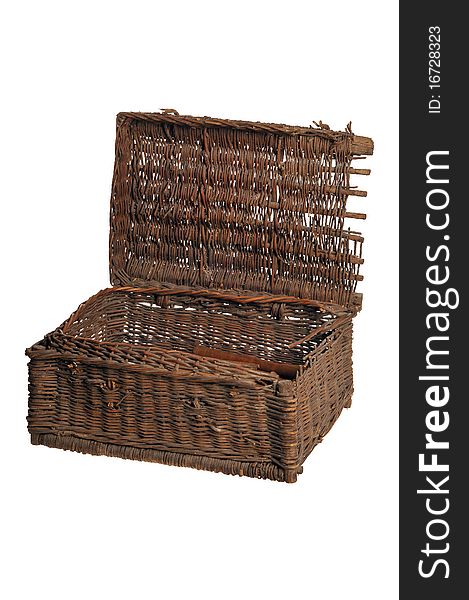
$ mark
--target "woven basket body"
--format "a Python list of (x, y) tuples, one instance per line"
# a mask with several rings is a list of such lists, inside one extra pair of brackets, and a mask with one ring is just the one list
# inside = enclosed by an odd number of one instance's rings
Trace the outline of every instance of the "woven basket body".
[(350, 174), (367, 172), (350, 166), (355, 156), (372, 153), (372, 141), (346, 132), (159, 114), (121, 113), (117, 119), (116, 156), (111, 203), (110, 269), (112, 286), (81, 305), (64, 324), (28, 350), (30, 379), (29, 429), (33, 443), (74, 450), (291, 482), (295, 481), (306, 458), (352, 399), (352, 319), (362, 303), (355, 290), (360, 267), (362, 237), (346, 228), (347, 219), (365, 216), (347, 211), (348, 196), (366, 194), (350, 188)]

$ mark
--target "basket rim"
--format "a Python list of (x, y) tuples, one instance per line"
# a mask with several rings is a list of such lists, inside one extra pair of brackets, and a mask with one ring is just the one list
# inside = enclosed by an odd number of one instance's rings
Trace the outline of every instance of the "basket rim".
[(351, 131), (351, 122), (343, 131), (330, 129), (329, 126), (319, 121), (319, 126), (305, 126), (245, 120), (227, 119), (205, 116), (181, 115), (171, 109), (171, 112), (141, 112), (125, 111), (117, 113), (117, 126), (123, 125), (125, 120), (170, 123), (190, 127), (209, 127), (235, 129), (242, 131), (255, 131), (269, 133), (282, 134), (286, 136), (307, 136), (320, 137), (338, 142), (350, 139), (352, 153), (356, 155), (372, 155), (374, 151), (374, 143), (372, 139), (366, 136), (358, 136)]
[[(120, 292), (133, 293), (139, 296), (152, 295), (147, 291), (137, 288), (126, 288), (118, 289), (112, 287), (101, 290), (80, 304), (76, 310), (58, 327), (38, 343), (41, 351), (50, 350), (58, 351), (62, 354), (74, 354), (77, 359), (91, 357), (97, 352), (118, 352), (115, 357), (101, 358), (120, 365), (125, 364), (132, 365), (133, 361), (127, 363), (128, 358), (121, 357), (135, 351), (144, 351), (145, 357), (148, 361), (147, 367), (151, 367), (160, 362), (163, 357), (176, 365), (176, 370), (181, 369), (180, 373), (197, 373), (196, 365), (200, 363), (216, 372), (221, 370), (225, 377), (232, 377), (236, 380), (238, 375), (264, 381), (278, 381), (291, 378), (272, 371), (263, 371), (248, 364), (238, 363), (234, 366), (230, 358), (207, 356), (180, 349), (174, 350), (160, 349), (145, 345), (113, 340), (100, 340), (85, 334), (77, 334), (69, 331), (70, 327), (76, 322), (81, 320), (87, 313), (92, 315), (94, 311), (103, 309), (95, 305), (96, 301), (104, 297), (114, 296)], [(299, 376), (309, 360), (327, 344), (330, 336), (335, 334), (338, 326), (351, 317), (347, 312), (342, 317), (338, 317), (312, 331), (306, 338), (324, 335), (324, 338), (318, 341), (316, 346), (304, 355), (302, 362), (297, 365)], [(36, 349), (34, 345), (27, 349), (27, 354), (34, 353)], [(187, 294), (187, 290), (178, 291), (179, 295)], [(205, 369), (198, 374), (205, 376)], [(296, 343), (301, 343), (306, 340), (301, 339)], [(171, 373), (171, 369), (166, 372)]]

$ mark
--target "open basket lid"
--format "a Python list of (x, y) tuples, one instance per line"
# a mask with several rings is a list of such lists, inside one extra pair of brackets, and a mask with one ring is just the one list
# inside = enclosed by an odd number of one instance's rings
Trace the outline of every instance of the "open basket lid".
[(372, 139), (354, 135), (350, 130), (334, 132), (321, 123), (319, 127), (301, 127), (178, 115), (174, 110), (160, 113), (120, 113), (117, 117), (116, 150), (111, 201), (110, 236), (110, 275), (112, 285), (142, 287), (165, 284), (227, 290), (244, 290), (284, 295), (333, 303), (354, 312), (361, 307), (361, 295), (355, 292), (362, 260), (362, 236), (345, 225), (349, 219), (363, 219), (366, 215), (347, 211), (348, 196), (366, 196), (366, 192), (350, 188), (350, 174), (369, 174), (368, 169), (353, 169), (351, 165), (353, 158), (373, 153)]

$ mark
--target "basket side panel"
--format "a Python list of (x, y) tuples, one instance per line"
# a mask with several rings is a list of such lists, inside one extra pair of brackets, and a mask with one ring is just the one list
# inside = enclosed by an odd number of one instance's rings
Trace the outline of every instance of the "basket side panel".
[(98, 360), (87, 361), (53, 352), (44, 351), (30, 361), (30, 397), (28, 421), (29, 431), (37, 443), (97, 453), (169, 463), (280, 480), (285, 480), (284, 465), (284, 447), (282, 440), (283, 415), (272, 386), (223, 384), (188, 381), (183, 377), (155, 375), (150, 372), (130, 370), (122, 366), (113, 367), (100, 365)]
[(352, 323), (351, 318), (328, 338), (327, 343), (323, 343), (309, 360), (307, 366), (301, 376), (296, 379), (298, 400), (297, 419), (298, 443), (297, 450), (300, 464), (306, 459), (316, 445), (321, 442), (340, 415), (344, 407), (350, 406), (353, 389), (352, 356)]
[(28, 429), (31, 433), (35, 426), (39, 426), (50, 428), (62, 416), (57, 414), (58, 383), (57, 378), (57, 362), (53, 354), (47, 353), (43, 351), (29, 354), (31, 358), (28, 364), (29, 385), (28, 386), (29, 391), (28, 412), (27, 420), (28, 424)]

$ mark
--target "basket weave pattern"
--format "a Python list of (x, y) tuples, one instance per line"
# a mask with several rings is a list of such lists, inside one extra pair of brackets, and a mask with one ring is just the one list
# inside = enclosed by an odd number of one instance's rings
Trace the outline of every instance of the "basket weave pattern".
[(295, 481), (306, 458), (350, 402), (352, 393), (352, 318), (361, 305), (356, 293), (363, 237), (346, 229), (344, 220), (358, 215), (346, 212), (348, 195), (365, 195), (350, 188), (351, 162), (356, 154), (371, 153), (370, 140), (346, 132), (158, 114), (124, 113), (118, 115), (115, 164), (111, 202), (110, 267), (112, 287), (100, 292), (80, 306), (65, 323), (28, 350), (30, 377), (29, 429), (33, 443), (97, 454), (103, 454), (290, 482)]
[(229, 121), (227, 126), (210, 127), (205, 120), (176, 118), (176, 124), (168, 122), (169, 115), (135, 115), (123, 113), (119, 116), (111, 214), (111, 280), (114, 285), (156, 282), (224, 289), (247, 289), (329, 301), (346, 306), (359, 278), (362, 238), (344, 231), (347, 197), (352, 191), (349, 186), (349, 171), (353, 155), (351, 134), (309, 129), (299, 136), (288, 135), (290, 128), (272, 125), (267, 132), (261, 126), (253, 130), (238, 130)]

